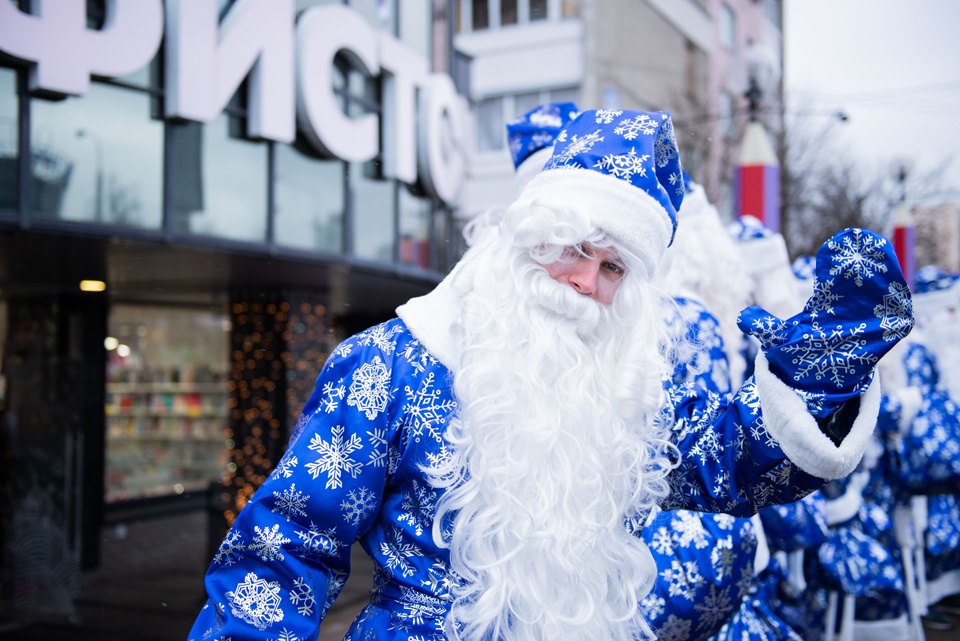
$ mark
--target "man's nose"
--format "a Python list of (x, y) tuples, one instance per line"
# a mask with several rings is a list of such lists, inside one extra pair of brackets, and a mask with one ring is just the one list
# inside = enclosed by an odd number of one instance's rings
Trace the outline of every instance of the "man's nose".
[(599, 274), (600, 260), (582, 257), (574, 263), (568, 279), (571, 286), (578, 292), (585, 295), (590, 296), (596, 293)]

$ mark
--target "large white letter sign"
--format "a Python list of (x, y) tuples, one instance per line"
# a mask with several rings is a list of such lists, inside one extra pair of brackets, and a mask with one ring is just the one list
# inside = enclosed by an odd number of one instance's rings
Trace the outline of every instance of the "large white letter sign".
[(340, 4), (311, 8), (300, 16), (297, 26), (297, 120), (303, 134), (314, 147), (330, 156), (353, 162), (361, 162), (373, 159), (379, 151), (379, 117), (375, 114), (367, 114), (352, 119), (344, 113), (333, 90), (333, 61), (338, 52), (347, 57), (351, 64), (370, 76), (378, 76), (377, 34), (358, 13)]
[(379, 39), (380, 51), (382, 102), (382, 121), (383, 175), (411, 184), (415, 183), (417, 174), (416, 116), (417, 88), (425, 84), (429, 70), (426, 59), (404, 45), (398, 40), (382, 32)]
[(34, 64), (29, 71), (29, 90), (59, 96), (85, 94), (89, 88), (90, 75), (120, 76), (135, 72), (152, 60), (163, 37), (163, 15), (162, 0), (108, 0), (105, 4), (105, 21), (101, 30), (86, 29), (86, 0), (32, 0), (30, 14), (23, 13), (9, 0), (2, 0), (0, 4), (0, 51)]
[(291, 143), (295, 138), (294, 97), (294, 0), (239, 0), (229, 11), (222, 24), (218, 24), (217, 0), (167, 0), (166, 7), (168, 29), (165, 53), (166, 115), (208, 123), (219, 115), (249, 72), (249, 99), (248, 132), (250, 136)]
[(452, 80), (448, 75), (436, 73), (430, 76), (419, 110), (419, 129), (418, 162), (421, 180), (429, 191), (451, 206), (455, 206), (465, 177), (466, 161), (464, 136), (466, 107), (457, 93)]

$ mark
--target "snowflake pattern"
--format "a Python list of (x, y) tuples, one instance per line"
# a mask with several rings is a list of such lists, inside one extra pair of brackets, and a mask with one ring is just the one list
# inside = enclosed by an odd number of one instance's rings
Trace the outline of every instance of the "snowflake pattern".
[(614, 133), (621, 136), (626, 140), (634, 140), (640, 135), (651, 135), (655, 133), (658, 127), (658, 123), (645, 113), (641, 113), (631, 118), (627, 118), (620, 121), (614, 129)]
[(392, 396), (389, 389), (390, 372), (378, 355), (371, 362), (363, 364), (354, 374), (352, 382), (349, 389), (350, 393), (347, 399), (347, 404), (356, 407), (360, 411), (364, 412), (368, 420), (372, 420), (385, 409), (388, 402)]
[(606, 170), (613, 177), (628, 181), (631, 181), (635, 175), (646, 176), (646, 167), (644, 163), (649, 159), (649, 155), (638, 156), (632, 148), (629, 153), (621, 154), (607, 154), (595, 163), (596, 167)]
[(402, 328), (398, 325), (389, 326), (385, 324), (380, 324), (358, 334), (356, 338), (357, 344), (364, 347), (371, 346), (381, 351), (387, 355), (392, 354), (396, 347), (396, 338)]
[(835, 312), (834, 305), (843, 298), (843, 295), (835, 293), (832, 290), (834, 283), (834, 279), (829, 279), (822, 282), (816, 279), (814, 280), (813, 294), (806, 303), (806, 310), (809, 314), (811, 319), (816, 320), (821, 313), (833, 315)]
[(292, 454), (288, 456), (283, 456), (274, 471), (274, 474), (279, 478), (283, 478), (287, 479), (291, 478), (298, 463), (297, 457)]
[(230, 604), (233, 615), (253, 625), (260, 631), (264, 631), (268, 626), (283, 620), (284, 614), (281, 608), (280, 585), (277, 581), (267, 581), (258, 577), (255, 573), (250, 572), (245, 577), (242, 583), (238, 584), (234, 590), (226, 592), (226, 596)]
[(344, 520), (357, 527), (364, 518), (374, 512), (377, 506), (376, 495), (365, 487), (361, 487), (356, 490), (351, 490), (347, 492), (347, 498), (342, 501), (340, 505)]
[(264, 561), (282, 561), (286, 558), (281, 551), (284, 545), (292, 541), (284, 536), (279, 530), (279, 524), (275, 524), (271, 527), (266, 527), (262, 528), (258, 526), (254, 526), (255, 535), (253, 541), (248, 548)]
[(246, 549), (242, 533), (231, 529), (226, 536), (219, 547), (214, 557), (213, 563), (223, 565), (232, 565), (241, 559), (243, 554)]
[(285, 516), (287, 521), (299, 516), (306, 517), (307, 513), (305, 509), (307, 501), (310, 497), (302, 492), (296, 490), (296, 485), (292, 483), (290, 487), (281, 492), (272, 492), (275, 499), (273, 511)]
[(312, 590), (307, 582), (301, 577), (295, 577), (293, 586), (288, 596), (292, 604), (295, 605), (298, 613), (303, 616), (308, 616), (312, 615), (315, 602)]
[(598, 109), (595, 113), (595, 120), (597, 124), (611, 124), (615, 119), (623, 114), (623, 110)]
[(887, 241), (881, 237), (865, 235), (860, 229), (852, 229), (852, 235), (844, 235), (839, 241), (832, 239), (827, 243), (828, 249), (836, 252), (830, 256), (834, 264), (829, 271), (830, 275), (841, 275), (847, 279), (852, 279), (857, 287), (862, 286), (865, 278), (870, 279), (877, 273), (886, 273), (887, 269), (886, 260), (886, 255), (883, 250)]
[(321, 454), (318, 460), (307, 464), (307, 469), (315, 480), (322, 471), (328, 474), (326, 489), (342, 487), (341, 474), (345, 472), (355, 479), (363, 468), (363, 464), (354, 460), (350, 456), (353, 452), (362, 448), (362, 443), (358, 435), (352, 433), (349, 439), (344, 440), (345, 427), (337, 425), (331, 429), (331, 441), (326, 441), (318, 434), (314, 434), (311, 438), (309, 449)]
[(339, 402), (343, 400), (346, 392), (346, 388), (343, 384), (342, 378), (335, 383), (332, 381), (325, 382), (322, 388), (322, 397), (320, 406), (323, 411), (328, 414), (335, 412), (339, 406)]
[(413, 480), (410, 489), (403, 491), (403, 500), (401, 504), (402, 511), (396, 519), (411, 526), (418, 537), (431, 527), (436, 511), (436, 494), (432, 489)]
[(604, 137), (600, 135), (600, 129), (584, 136), (573, 135), (568, 144), (561, 148), (558, 146), (562, 142), (559, 136), (557, 140), (558, 148), (545, 165), (544, 169), (553, 169), (559, 167), (579, 166), (574, 163), (574, 158), (579, 154), (588, 152), (598, 143), (603, 141)]
[(811, 377), (817, 381), (827, 380), (840, 389), (845, 386), (849, 375), (856, 373), (858, 364), (872, 367), (878, 360), (877, 356), (864, 350), (867, 342), (862, 336), (866, 327), (865, 323), (850, 327), (840, 325), (824, 330), (815, 321), (810, 330), (804, 333), (801, 340), (781, 347), (782, 351), (792, 356), (792, 363), (798, 367), (792, 374), (793, 380), (800, 381)]
[(883, 302), (874, 308), (874, 315), (881, 319), (880, 326), (884, 331), (882, 338), (886, 341), (899, 340), (906, 336), (913, 327), (913, 310), (909, 290), (906, 285), (898, 282), (892, 282), (889, 287), (888, 292), (883, 298)]
[(301, 541), (299, 549), (294, 552), (298, 557), (305, 558), (320, 559), (326, 557), (336, 557), (342, 545), (336, 534), (336, 530), (332, 528), (321, 532), (315, 523), (311, 522), (308, 530), (298, 529), (295, 534)]
[(454, 414), (457, 408), (456, 400), (447, 396), (442, 390), (435, 388), (435, 376), (431, 372), (424, 379), (419, 387), (415, 390), (409, 386), (405, 387), (405, 393), (408, 400), (404, 406), (404, 412), (408, 417), (408, 428), (409, 438), (416, 442), (426, 435), (435, 442), (439, 443), (443, 441), (443, 434), (448, 418)]
[(654, 160), (657, 167), (662, 168), (666, 167), (672, 161), (678, 159), (679, 152), (674, 129), (671, 120), (664, 119), (661, 127), (654, 144)]

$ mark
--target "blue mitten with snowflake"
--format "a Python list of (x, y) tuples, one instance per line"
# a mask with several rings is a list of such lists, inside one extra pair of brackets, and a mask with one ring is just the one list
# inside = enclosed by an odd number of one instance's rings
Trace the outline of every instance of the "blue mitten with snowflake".
[(816, 257), (813, 294), (807, 301), (802, 312), (784, 321), (759, 307), (749, 307), (739, 314), (738, 324), (742, 331), (757, 338), (774, 374), (800, 394), (826, 434), (838, 444), (846, 433), (836, 414), (848, 401), (858, 398), (870, 383), (875, 366), (882, 356), (910, 332), (914, 324), (911, 296), (890, 241), (870, 231), (853, 228), (838, 233), (821, 246)]

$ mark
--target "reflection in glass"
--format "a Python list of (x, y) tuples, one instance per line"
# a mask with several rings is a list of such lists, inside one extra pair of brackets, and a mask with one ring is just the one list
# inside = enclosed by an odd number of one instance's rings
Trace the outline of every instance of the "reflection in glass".
[(229, 319), (226, 314), (177, 308), (116, 305), (111, 310), (104, 347), (107, 351), (105, 500), (109, 503), (127, 500), (205, 490), (220, 478), (226, 467), (229, 443), (228, 401)]
[(162, 219), (162, 185), (163, 123), (151, 118), (151, 96), (145, 93), (93, 82), (87, 95), (56, 102), (37, 99), (31, 101), (31, 149), (33, 156), (32, 215), (44, 218), (126, 225), (158, 229)]
[(278, 244), (303, 249), (337, 253), (343, 253), (344, 185), (344, 162), (337, 160), (322, 160), (311, 157), (288, 145), (277, 144), (275, 148), (274, 237)]
[(430, 200), (414, 197), (402, 184), (398, 190), (399, 222), (400, 237), (399, 246), (399, 262), (405, 264), (412, 265), (426, 269), (430, 268), (430, 225), (432, 208)]
[(542, 104), (541, 100), (541, 96), (539, 91), (521, 93), (514, 96), (514, 118), (518, 118), (523, 115)]
[(483, 99), (478, 104), (478, 151), (495, 151), (503, 148), (506, 134), (503, 113), (502, 97)]
[(500, 22), (502, 26), (516, 24), (518, 17), (518, 5), (517, 0), (501, 0), (500, 7)]
[(265, 238), (267, 202), (267, 161), (268, 147), (266, 143), (250, 141), (231, 135), (230, 121), (232, 116), (224, 114), (210, 124), (184, 123), (171, 124), (171, 224), (175, 232), (216, 236), (236, 240), (264, 242)]
[(472, 31), (486, 30), (489, 26), (488, 0), (473, 0), (472, 5)]
[(543, 20), (547, 18), (548, 14), (548, 4), (547, 0), (530, 0), (529, 14), (531, 21)]
[[(350, 163), (348, 170), (349, 181), (353, 205), (354, 255), (359, 258), (387, 263), (392, 262), (395, 240), (394, 221), (396, 182), (372, 179), (365, 174), (364, 163)], [(366, 173), (371, 173), (371, 169), (366, 167)]]
[(18, 209), (18, 161), (19, 157), (18, 114), (18, 100), (16, 90), (16, 73), (13, 69), (0, 68), (0, 212), (7, 210), (13, 211)]

